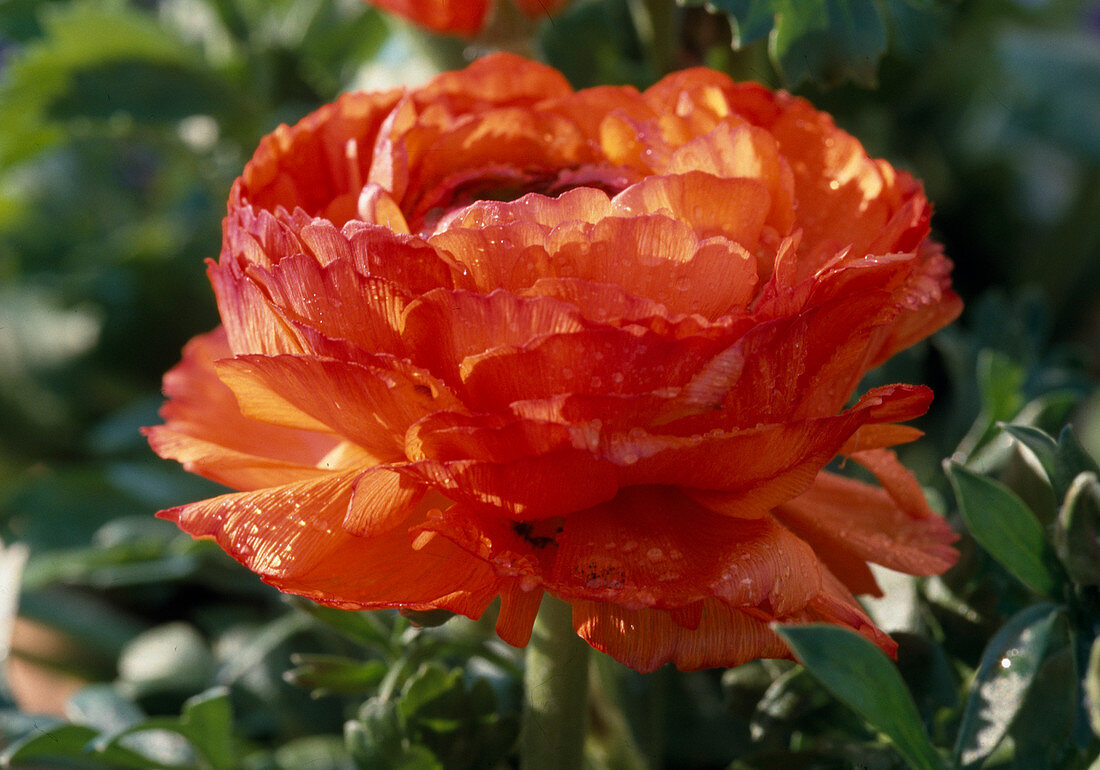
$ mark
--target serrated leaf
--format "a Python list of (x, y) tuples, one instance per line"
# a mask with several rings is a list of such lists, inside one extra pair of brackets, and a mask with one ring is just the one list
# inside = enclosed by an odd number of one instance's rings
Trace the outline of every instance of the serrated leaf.
[(983, 653), (963, 715), (954, 752), (956, 765), (977, 766), (994, 751), (1008, 733), (1045, 659), (1063, 649), (1069, 642), (1069, 630), (1063, 609), (1050, 603), (1041, 603), (1027, 608), (1009, 620), (990, 641)]
[(815, 624), (794, 626), (779, 626), (776, 630), (790, 646), (795, 655), (829, 692), (890, 739), (899, 752), (912, 767), (922, 770), (941, 770), (946, 766), (931, 744), (921, 722), (917, 709), (896, 667), (875, 645), (850, 630), (831, 625)]
[(1063, 578), (1052, 548), (1040, 523), (1019, 497), (1002, 484), (972, 471), (959, 464), (948, 461), (944, 466), (955, 493), (960, 512), (972, 536), (992, 557), (1026, 585), (1039, 593), (1051, 596), (1055, 594)]

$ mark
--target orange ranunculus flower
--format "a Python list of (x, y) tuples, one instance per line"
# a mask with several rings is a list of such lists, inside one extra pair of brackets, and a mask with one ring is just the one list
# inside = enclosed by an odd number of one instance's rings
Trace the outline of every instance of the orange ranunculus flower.
[[(475, 35), (483, 28), (490, 13), (493, 0), (367, 0), (372, 4), (387, 11), (398, 14), (421, 26), (436, 32), (470, 36)], [(534, 19), (555, 14), (568, 4), (569, 0), (509, 0), (528, 17)]]
[[(790, 653), (768, 624), (825, 621), (854, 628), (890, 652), (896, 646), (863, 614), (852, 593), (880, 593), (867, 562), (922, 576), (941, 572), (954, 562), (953, 534), (888, 448), (920, 434), (896, 423), (921, 415), (932, 398), (927, 387), (890, 384), (851, 398), (866, 371), (955, 318), (961, 304), (949, 288), (950, 263), (928, 235), (930, 207), (915, 179), (876, 159), (806, 101), (700, 69), (673, 74), (643, 93), (621, 86), (574, 92), (554, 69), (500, 54), (410, 91), (350, 94), (266, 138), (232, 189), (220, 261), (208, 266), (224, 327), (193, 340), (165, 381), (164, 425), (148, 429), (154, 450), (239, 491), (161, 513), (195, 536), (215, 538), (230, 554), (280, 589), (346, 608), (441, 608), (476, 618), (500, 595), (498, 633), (511, 644), (525, 645), (544, 590), (572, 603), (576, 631), (593, 646), (638, 670), (724, 666)], [(877, 486), (822, 471), (840, 453), (877, 476)]]

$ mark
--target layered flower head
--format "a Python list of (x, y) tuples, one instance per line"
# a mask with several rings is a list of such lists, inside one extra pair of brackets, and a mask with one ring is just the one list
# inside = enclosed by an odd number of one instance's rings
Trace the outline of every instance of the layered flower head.
[[(419, 25), (435, 32), (471, 36), (476, 35), (485, 25), (493, 10), (494, 0), (368, 0), (372, 5), (400, 15)], [(568, 4), (569, 0), (496, 0), (500, 2), (511, 2), (529, 18), (534, 19), (552, 15)]]
[[(895, 645), (862, 612), (852, 593), (880, 593), (867, 562), (921, 575), (943, 572), (954, 560), (953, 535), (888, 447), (917, 438), (918, 431), (896, 423), (922, 415), (932, 396), (924, 386), (892, 385), (853, 395), (867, 370), (954, 319), (961, 305), (949, 288), (950, 264), (928, 236), (930, 208), (917, 181), (876, 159), (805, 101), (704, 70), (681, 71), (642, 93), (622, 86), (573, 92), (556, 71), (517, 57), (498, 54), (411, 91), (351, 94), (265, 139), (231, 191), (220, 260), (208, 266), (224, 326), (192, 341), (165, 380), (164, 424), (147, 431), (157, 453), (240, 491), (162, 512), (194, 536), (215, 538), (234, 557), (282, 590), (344, 608), (442, 608), (476, 618), (499, 596), (498, 634), (513, 645), (525, 645), (544, 591), (570, 602), (577, 632), (593, 646), (644, 672), (670, 661), (684, 669), (735, 665), (754, 658), (790, 655), (769, 623), (826, 621), (852, 627), (891, 652)], [(878, 478), (871, 485), (822, 470), (838, 454), (852, 459)]]

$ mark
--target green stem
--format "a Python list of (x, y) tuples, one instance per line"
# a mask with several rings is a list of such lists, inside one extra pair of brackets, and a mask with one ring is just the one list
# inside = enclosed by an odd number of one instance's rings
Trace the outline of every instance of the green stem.
[(574, 770), (581, 767), (588, 712), (588, 646), (573, 630), (571, 606), (547, 594), (543, 599), (525, 655), (525, 702), (520, 746), (522, 770)]

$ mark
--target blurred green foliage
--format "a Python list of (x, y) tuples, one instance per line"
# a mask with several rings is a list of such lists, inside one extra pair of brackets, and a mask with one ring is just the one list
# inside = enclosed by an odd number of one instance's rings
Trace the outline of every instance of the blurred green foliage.
[[(67, 651), (35, 661), (87, 680), (60, 720), (18, 712), (0, 683), (0, 748), (12, 767), (302, 768), (509, 766), (520, 702), (518, 653), (492, 640), (491, 618), (420, 628), (396, 613), (345, 613), (280, 597), (207, 542), (196, 542), (151, 515), (160, 508), (214, 494), (216, 487), (152, 457), (136, 429), (157, 421), (159, 381), (187, 339), (217, 323), (202, 260), (217, 255), (227, 190), (262, 135), (356, 86), (391, 86), (494, 46), (492, 33), (470, 45), (427, 37), (355, 0), (0, 0), (0, 541), (22, 545), (0, 551), (0, 576), (11, 585), (29, 548), (20, 602), (21, 615), (62, 633)], [(808, 629), (795, 632), (809, 667), (764, 660), (724, 672), (635, 674), (602, 657), (595, 669), (588, 754), (593, 766), (697, 768), (900, 767), (902, 759), (978, 767), (1083, 767), (1100, 752), (1100, 686), (1098, 526), (1096, 352), (1100, 344), (1100, 5), (1068, 0), (722, 0), (678, 6), (665, 0), (575, 0), (564, 14), (539, 24), (535, 48), (578, 87), (611, 82), (645, 86), (670, 69), (703, 64), (810, 96), (877, 154), (917, 173), (937, 206), (934, 228), (956, 262), (955, 283), (969, 304), (962, 323), (891, 361), (867, 383), (929, 381), (938, 400), (905, 458), (964, 537), (960, 564), (941, 579), (891, 579), (890, 606), (870, 605), (899, 641), (898, 682), (879, 677), (882, 697), (913, 701), (889, 725), (830, 678), (829, 649), (844, 649), (851, 660), (871, 654)], [(11, 622), (0, 606), (0, 652)], [(1084, 446), (1061, 426), (1075, 421)], [(952, 487), (939, 466), (949, 456)]]

